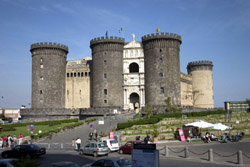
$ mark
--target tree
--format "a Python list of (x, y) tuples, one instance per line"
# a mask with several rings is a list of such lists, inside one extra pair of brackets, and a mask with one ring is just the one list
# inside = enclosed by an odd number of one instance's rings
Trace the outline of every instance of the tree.
[(175, 112), (181, 112), (182, 110), (183, 109), (179, 107), (171, 104), (171, 99), (169, 96), (166, 100), (165, 98), (165, 102), (167, 106), (167, 107), (165, 111), (168, 112), (174, 113)]

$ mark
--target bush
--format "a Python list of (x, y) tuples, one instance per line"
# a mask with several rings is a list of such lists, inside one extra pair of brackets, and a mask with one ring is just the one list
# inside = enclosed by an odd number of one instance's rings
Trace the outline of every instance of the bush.
[(187, 117), (197, 117), (210, 115), (217, 114), (223, 114), (223, 115), (227, 114), (227, 111), (226, 110), (218, 109), (219, 110), (209, 111), (205, 111), (197, 112), (193, 112), (187, 113)]
[(145, 118), (141, 119), (132, 121), (119, 123), (117, 124), (117, 128), (118, 130), (123, 129), (130, 127), (132, 127), (134, 125), (139, 125), (150, 124), (154, 124), (160, 121), (159, 120), (158, 118)]

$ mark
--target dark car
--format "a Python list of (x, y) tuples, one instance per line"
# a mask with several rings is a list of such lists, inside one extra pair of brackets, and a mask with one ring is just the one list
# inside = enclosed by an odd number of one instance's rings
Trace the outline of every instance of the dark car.
[(39, 146), (32, 144), (27, 144), (23, 145), (18, 145), (12, 149), (10, 150), (3, 151), (1, 155), (4, 158), (13, 158), (28, 157), (32, 158), (37, 157), (41, 155), (46, 154), (46, 149), (44, 148), (40, 148)]
[(128, 141), (128, 142), (124, 144), (124, 145), (120, 147), (118, 152), (121, 154), (125, 153), (126, 154), (131, 154), (133, 149), (134, 144), (139, 144), (143, 142), (140, 141)]

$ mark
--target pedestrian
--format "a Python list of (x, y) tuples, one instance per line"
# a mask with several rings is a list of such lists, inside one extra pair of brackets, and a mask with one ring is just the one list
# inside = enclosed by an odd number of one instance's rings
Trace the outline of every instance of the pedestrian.
[(21, 145), (23, 142), (23, 135), (21, 133), (19, 136), (19, 143), (17, 144)]
[(97, 129), (94, 129), (94, 135), (96, 140), (97, 140), (98, 132), (97, 134)]
[(90, 132), (89, 135), (89, 140), (92, 140), (93, 134), (93, 132)]
[(72, 147), (76, 146), (75, 145), (75, 141), (73, 137), (72, 142)]
[(76, 141), (75, 141), (77, 146), (77, 150), (79, 153), (81, 144), (81, 139), (78, 137)]
[(1, 136), (0, 138), (0, 149), (2, 149), (3, 145), (3, 140)]

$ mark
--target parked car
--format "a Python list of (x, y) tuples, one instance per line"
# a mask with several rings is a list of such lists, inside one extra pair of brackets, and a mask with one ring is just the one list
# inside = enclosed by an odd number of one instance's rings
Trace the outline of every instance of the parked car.
[(42, 148), (34, 144), (25, 144), (23, 145), (18, 145), (12, 149), (10, 150), (3, 151), (1, 155), (4, 158), (16, 158), (25, 157), (29, 157), (31, 158), (40, 156), (46, 154), (46, 149), (44, 148)]
[(61, 162), (57, 162), (50, 165), (49, 167), (81, 167), (79, 165), (73, 162), (63, 161)]
[(80, 151), (79, 151), (81, 155), (86, 154), (94, 155), (94, 157), (96, 157), (100, 155), (108, 155), (109, 153), (109, 149), (106, 143), (102, 142), (91, 142), (89, 143), (85, 146), (80, 148)]
[(108, 158), (104, 159), (100, 159), (91, 164), (87, 164), (82, 167), (98, 167), (96, 166), (101, 167), (132, 167), (131, 163), (128, 159), (124, 158)]
[(120, 147), (118, 152), (121, 154), (125, 153), (126, 154), (131, 154), (133, 149), (134, 144), (139, 144), (143, 142), (141, 141), (128, 141), (128, 142), (124, 144), (124, 145)]
[(110, 151), (118, 151), (119, 149), (119, 144), (117, 140), (113, 139), (103, 139), (100, 141), (106, 143), (109, 148)]
[(14, 165), (13, 161), (17, 160), (15, 159), (0, 159), (0, 167), (16, 167), (18, 166)]

